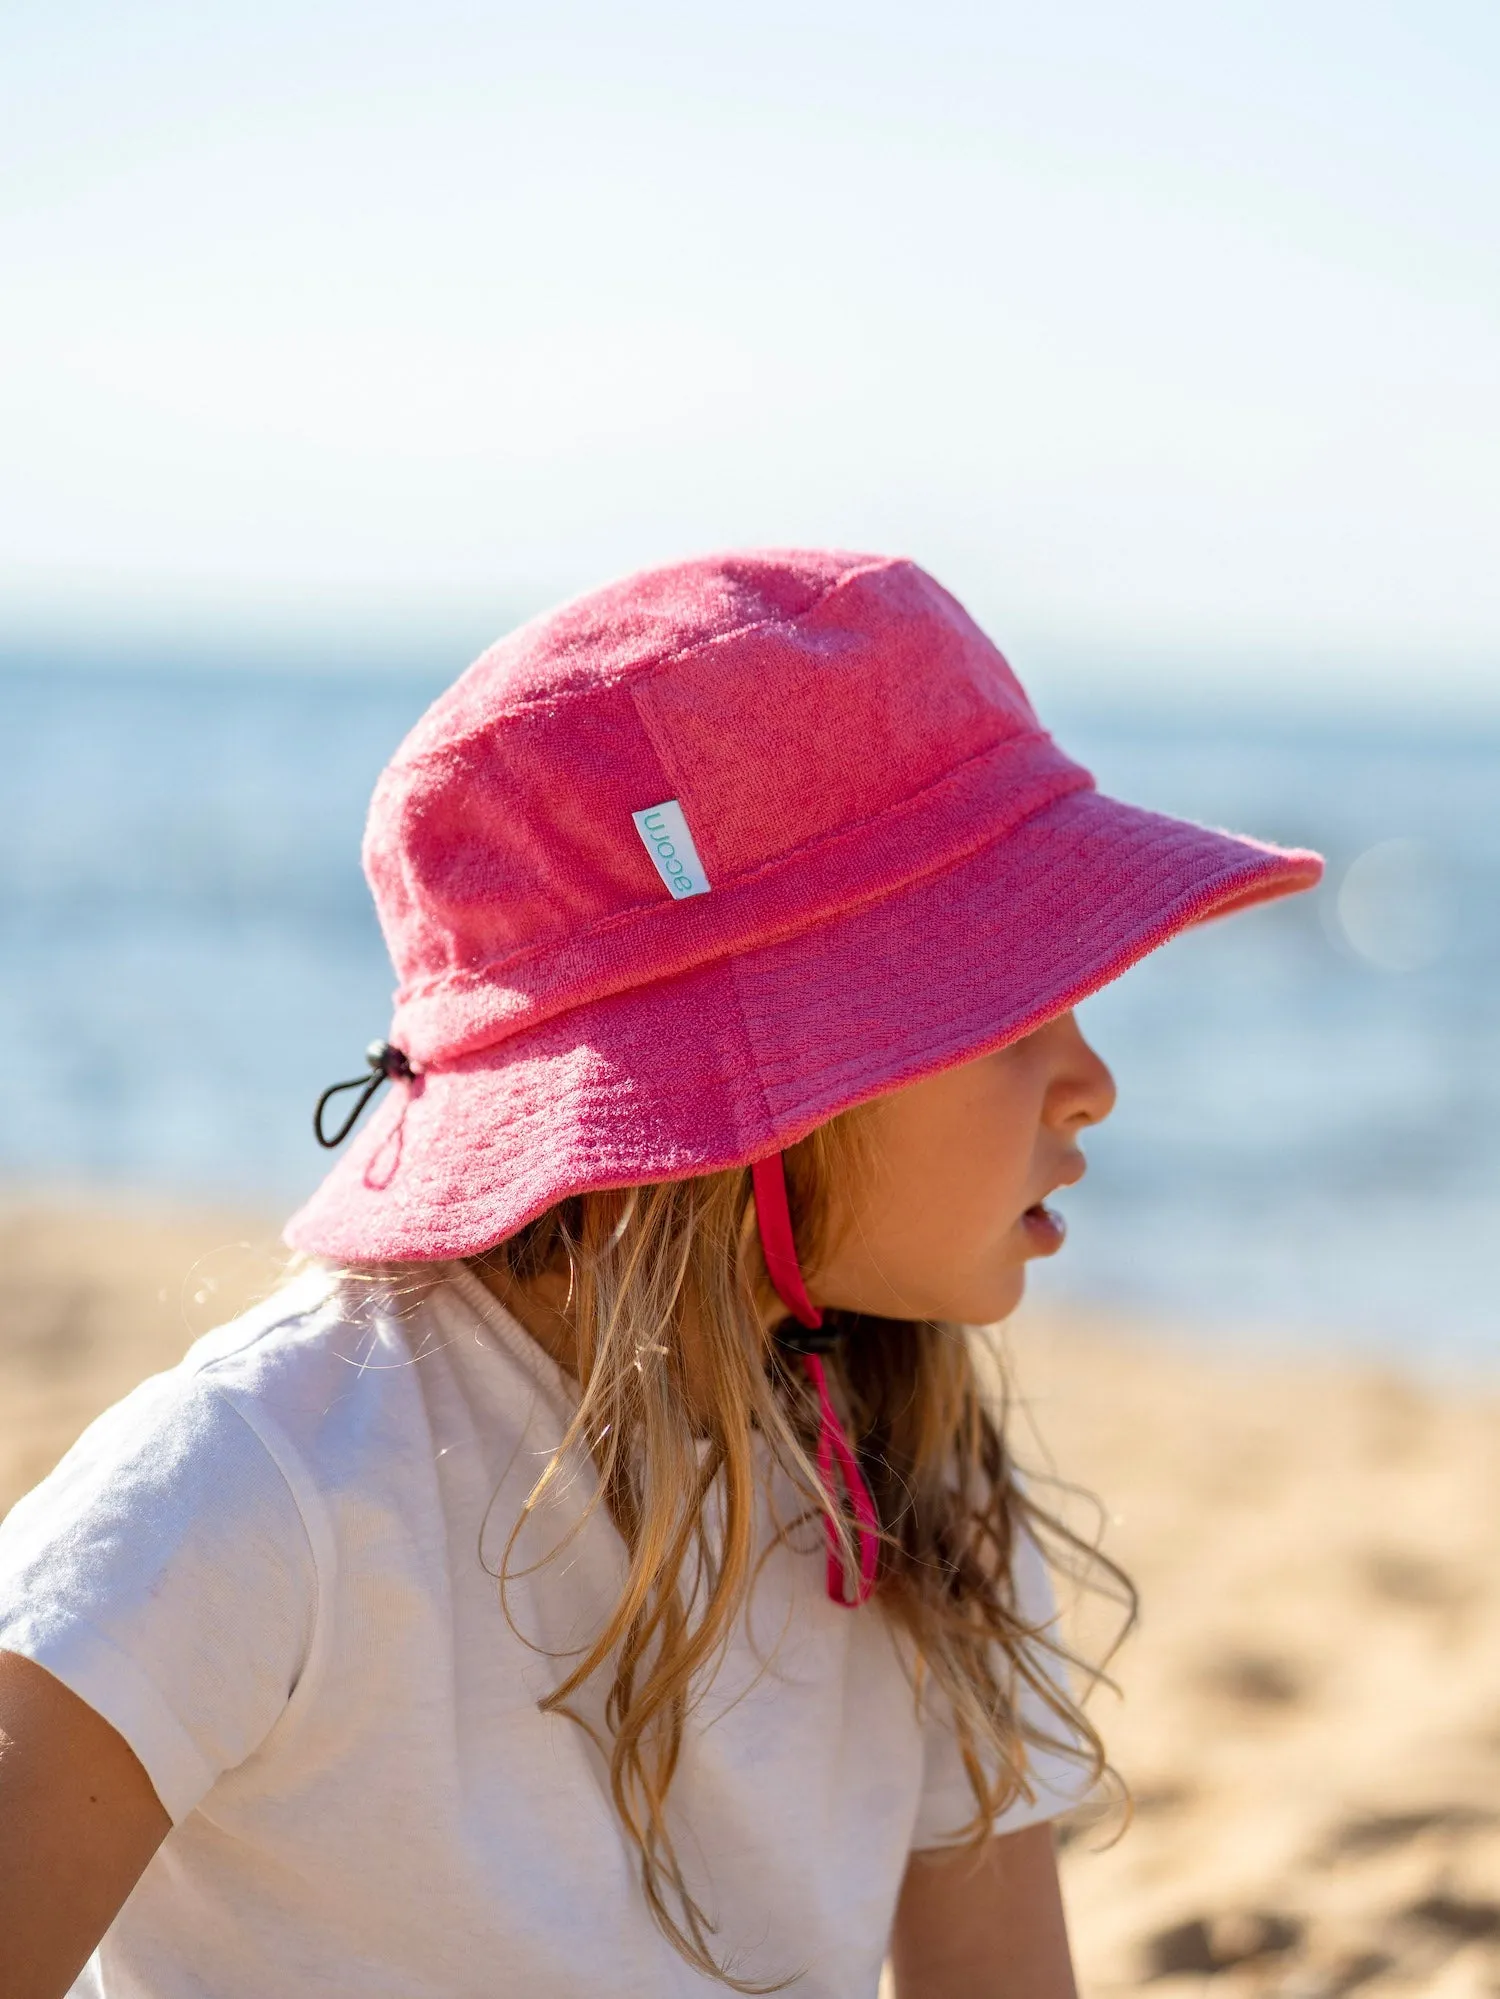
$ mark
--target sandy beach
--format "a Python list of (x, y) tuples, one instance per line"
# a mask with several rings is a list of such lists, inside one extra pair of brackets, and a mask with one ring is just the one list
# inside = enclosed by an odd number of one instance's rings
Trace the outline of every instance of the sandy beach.
[[(1119, 1817), (1066, 1828), (1065, 1872), (1081, 1982), (1090, 1999), (1116, 1994), (1431, 1995), (1431, 1999), (1479, 1999), (1500, 1989), (1500, 1394), (1443, 1390), (1345, 1360), (1225, 1360), (1142, 1327), (1033, 1315), (1013, 1327), (1022, 1457), (1102, 1496), (1106, 1547), (1140, 1584), (1144, 1612), (1093, 1712), (1134, 1795), (1134, 1820), (1119, 1838)], [(82, 1203), (32, 1205), (0, 1205), (0, 1509), (38, 1479), (92, 1415), (274, 1283), (280, 1252), (268, 1222)]]

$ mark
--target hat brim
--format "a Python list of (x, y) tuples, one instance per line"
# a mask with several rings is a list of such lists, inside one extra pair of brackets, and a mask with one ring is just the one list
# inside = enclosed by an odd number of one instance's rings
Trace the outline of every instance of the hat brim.
[(895, 892), (774, 944), (572, 1009), (514, 1037), (398, 1084), (284, 1233), (293, 1248), (339, 1261), (436, 1260), (479, 1254), (567, 1194), (701, 1174), (748, 1163), (794, 1141), (844, 1108), (1014, 1041), (1098, 990), (1150, 951), (1190, 925), (1315, 885), (1322, 859), (1150, 812), (1088, 789), (1061, 797), (988, 846)]

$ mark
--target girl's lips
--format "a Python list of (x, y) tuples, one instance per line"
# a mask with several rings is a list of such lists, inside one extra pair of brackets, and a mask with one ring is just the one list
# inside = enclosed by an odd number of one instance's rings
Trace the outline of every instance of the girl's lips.
[(1024, 1212), (1021, 1220), (1036, 1254), (1053, 1255), (1062, 1247), (1066, 1234), (1066, 1222), (1061, 1214), (1039, 1202)]

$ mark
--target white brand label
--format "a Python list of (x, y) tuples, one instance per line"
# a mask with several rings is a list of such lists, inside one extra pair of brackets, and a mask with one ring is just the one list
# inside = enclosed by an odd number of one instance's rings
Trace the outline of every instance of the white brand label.
[(679, 802), (674, 799), (632, 814), (633, 821), (663, 881), (672, 895), (677, 899), (708, 892), (711, 886), (699, 858)]

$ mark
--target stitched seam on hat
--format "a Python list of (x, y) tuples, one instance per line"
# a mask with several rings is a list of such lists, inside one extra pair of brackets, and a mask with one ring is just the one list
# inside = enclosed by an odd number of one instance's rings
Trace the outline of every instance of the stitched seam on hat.
[(728, 962), (729, 986), (734, 998), (736, 1011), (744, 1037), (745, 1046), (750, 1057), (757, 1088), (765, 1118), (765, 1126), (773, 1140), (780, 1138), (778, 1122), (772, 1109), (765, 1077), (762, 1071), (759, 1044), (751, 1030), (740, 983), (739, 954), (733, 954)]
[[(831, 596), (859, 578), (902, 567), (918, 567), (910, 557), (886, 557), (843, 571), (797, 612), (760, 618), (633, 661), (616, 679), (536, 697), (509, 707), (466, 730), (402, 759), (399, 747), (388, 770), (409, 771), (484, 736), (501, 724), (565, 709), (575, 703), (618, 688), (632, 691), (637, 682), (717, 645), (775, 626), (798, 622), (820, 608)], [(477, 666), (495, 647), (490, 647), (472, 665)], [(421, 727), (421, 717), (412, 727)]]
[(627, 684), (633, 696), (639, 682), (653, 677), (670, 666), (752, 633), (778, 625), (795, 624), (807, 619), (830, 599), (861, 578), (899, 568), (916, 568), (916, 564), (908, 557), (879, 558), (861, 567), (843, 571), (807, 605), (791, 617), (782, 616), (765, 618), (727, 632), (713, 634), (660, 656), (648, 664), (643, 671), (630, 673)]
[[(940, 778), (879, 811), (788, 849), (749, 872), (715, 886), (738, 891), (805, 856), (856, 837), (895, 813), (912, 809), (944, 790), (966, 771), (990, 759), (998, 759), (1029, 743), (1053, 743), (1049, 733), (1039, 728), (994, 744), (946, 770)], [(629, 924), (646, 912), (669, 906), (655, 897), (616, 911), (587, 928), (475, 966), (455, 967), (399, 989), (396, 1003), (404, 1005), (438, 991), (466, 990), (488, 982), (496, 975), (544, 957), (565, 946), (577, 947)], [(962, 856), (954, 855), (937, 859), (932, 866), (904, 879), (918, 880)], [(1090, 774), (1083, 770), (1084, 783), (1070, 788), (1081, 789), (1094, 782)], [(887, 891), (873, 890), (870, 900)], [(1050, 798), (1032, 809), (1043, 810)], [(1028, 811), (1016, 825), (1032, 815)]]

